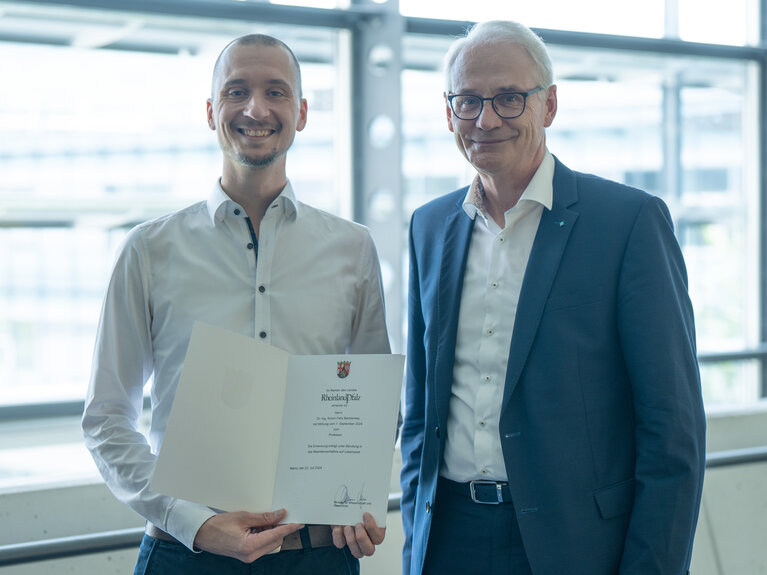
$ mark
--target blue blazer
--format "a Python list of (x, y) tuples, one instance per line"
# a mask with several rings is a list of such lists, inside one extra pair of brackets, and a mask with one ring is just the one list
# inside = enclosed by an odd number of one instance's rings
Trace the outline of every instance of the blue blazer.
[[(552, 210), (544, 209), (524, 277), (509, 354), (498, 360), (508, 362), (499, 431), (509, 483), (525, 548), (533, 573), (547, 575), (683, 574), (688, 570), (701, 496), (705, 462), (705, 421), (697, 362), (693, 313), (687, 290), (686, 270), (667, 208), (659, 198), (619, 184), (570, 170), (556, 159)], [(405, 414), (401, 435), (402, 467), (402, 513), (405, 535), (403, 574), (420, 575), (429, 539), (432, 507), (440, 504), (437, 480), (445, 442), (462, 282), (473, 224), (462, 208), (466, 187), (428, 203), (414, 212), (410, 228), (409, 322)], [(471, 553), (471, 549), (436, 550), (440, 553)]]

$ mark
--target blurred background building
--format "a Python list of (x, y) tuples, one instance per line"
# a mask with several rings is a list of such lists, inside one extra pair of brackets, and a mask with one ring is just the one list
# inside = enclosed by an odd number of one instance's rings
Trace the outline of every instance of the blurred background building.
[[(116, 247), (131, 226), (205, 198), (221, 169), (220, 151), (204, 117), (213, 62), (224, 45), (240, 34), (265, 31), (292, 46), (302, 64), (310, 120), (289, 154), (288, 172), (300, 200), (370, 226), (381, 254), (390, 334), (394, 350), (403, 353), (406, 334), (407, 228), (411, 212), (425, 201), (469, 183), (472, 175), (446, 127), (441, 59), (449, 43), (473, 21), (514, 18), (534, 28), (550, 46), (559, 98), (558, 115), (548, 133), (549, 149), (567, 165), (639, 187), (666, 200), (688, 265), (709, 426), (710, 468), (694, 560), (695, 572), (728, 575), (767, 573), (767, 553), (755, 536), (767, 531), (767, 370), (767, 277), (765, 71), (767, 64), (767, 0), (647, 0), (643, 2), (604, 0), (529, 2), (430, 0), (47, 0), (0, 2), (0, 574), (39, 573), (42, 564), (29, 558), (56, 557), (75, 573), (125, 573), (136, 552), (139, 519), (110, 500), (80, 439), (79, 424), (101, 302)], [(364, 574), (399, 572), (395, 482), (393, 478), (392, 533), (378, 559), (363, 567)], [(61, 537), (75, 537), (74, 545), (61, 547)]]

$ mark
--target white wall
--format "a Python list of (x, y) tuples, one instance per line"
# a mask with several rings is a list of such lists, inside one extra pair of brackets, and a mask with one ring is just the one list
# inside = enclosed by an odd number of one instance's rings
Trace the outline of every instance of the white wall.
[[(691, 572), (695, 575), (767, 575), (767, 461), (731, 467), (714, 468), (707, 470), (704, 486), (703, 501), (696, 535)], [(749, 409), (709, 411), (707, 415), (707, 452), (712, 452), (767, 445), (767, 402)]]

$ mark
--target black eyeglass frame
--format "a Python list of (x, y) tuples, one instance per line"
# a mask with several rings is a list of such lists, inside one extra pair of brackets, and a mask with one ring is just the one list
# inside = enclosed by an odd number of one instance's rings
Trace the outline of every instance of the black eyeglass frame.
[[(513, 119), (521, 116), (524, 112), (526, 108), (526, 102), (528, 97), (544, 89), (544, 86), (540, 86), (529, 91), (525, 92), (518, 91), (504, 92), (496, 94), (492, 97), (483, 98), (474, 94), (460, 93), (462, 94), (452, 94), (447, 96), (451, 111), (458, 119), (465, 120), (475, 120), (481, 115), (484, 108), (484, 101), (490, 101), (493, 109), (498, 116), (504, 119)], [(507, 96), (511, 94), (518, 95), (523, 97), (523, 103), (521, 111), (517, 114), (513, 116), (504, 115), (498, 111), (495, 103), (495, 99), (502, 96)], [(470, 96), (477, 98), (480, 102), (479, 112), (472, 117), (463, 117), (458, 114), (454, 108), (453, 103), (453, 99), (457, 97), (465, 97)]]

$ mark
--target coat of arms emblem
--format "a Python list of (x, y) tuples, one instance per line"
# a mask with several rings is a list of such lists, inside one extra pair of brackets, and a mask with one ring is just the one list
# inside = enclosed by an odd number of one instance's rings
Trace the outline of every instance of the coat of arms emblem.
[(350, 361), (338, 361), (337, 376), (340, 378), (344, 378), (348, 376), (350, 371)]

